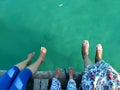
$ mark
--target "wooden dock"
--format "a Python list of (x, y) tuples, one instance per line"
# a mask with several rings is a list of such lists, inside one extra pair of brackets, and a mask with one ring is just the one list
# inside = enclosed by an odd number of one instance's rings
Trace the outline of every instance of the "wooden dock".
[[(52, 71), (39, 71), (34, 75), (33, 76), (29, 81), (27, 87), (27, 89), (25, 90), (49, 90), (51, 85), (52, 78), (54, 77), (54, 72)], [(67, 83), (69, 78), (68, 79), (68, 74), (66, 72), (62, 72), (61, 77), (59, 79), (62, 85), (62, 89), (65, 90), (66, 90)], [(75, 72), (75, 78), (74, 78), (77, 84), (77, 87), (79, 87), (79, 90), (82, 88), (78, 86), (80, 86), (80, 84), (82, 75), (83, 74), (79, 72)], [(4, 70), (0, 70), (0, 77), (7, 71)]]

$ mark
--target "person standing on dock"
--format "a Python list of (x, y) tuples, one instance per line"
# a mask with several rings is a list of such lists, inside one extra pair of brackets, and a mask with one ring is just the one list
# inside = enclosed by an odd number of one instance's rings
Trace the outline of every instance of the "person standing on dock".
[(95, 63), (96, 64), (92, 64), (92, 62), (90, 60), (88, 54), (89, 56), (89, 44), (88, 40), (84, 40), (82, 44), (81, 51), (82, 51), (82, 55), (84, 62), (85, 69), (84, 73), (82, 77), (81, 84), (82, 89), (85, 90), (120, 90), (120, 78), (119, 74), (112, 66), (105, 62), (102, 58), (102, 51), (103, 51), (101, 43), (100, 45), (99, 43), (96, 47)]

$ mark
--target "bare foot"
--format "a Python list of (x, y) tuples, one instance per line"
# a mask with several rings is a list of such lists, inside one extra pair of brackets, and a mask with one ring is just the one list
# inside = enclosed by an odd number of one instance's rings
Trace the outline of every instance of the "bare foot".
[(27, 58), (29, 59), (33, 58), (33, 57), (35, 54), (35, 52), (31, 52), (33, 53), (29, 53)]
[(60, 77), (62, 70), (59, 68), (58, 68), (55, 73), (55, 77), (58, 78)]
[(102, 50), (103, 52), (102, 45), (101, 44), (97, 44), (96, 49), (95, 62), (95, 63), (101, 60), (102, 58)]
[(40, 52), (40, 56), (41, 60), (40, 58), (41, 62), (43, 62), (46, 55), (47, 49), (45, 47), (41, 47)]
[(83, 59), (87, 56), (88, 56), (89, 52), (89, 44), (88, 40), (84, 40), (82, 44), (81, 51), (82, 51), (82, 55)]
[(29, 65), (31, 61), (35, 54), (35, 52), (31, 52), (33, 53), (29, 53), (26, 61), (27, 61), (28, 65)]
[(73, 79), (74, 75), (74, 69), (71, 67), (69, 67), (69, 78), (72, 79)]

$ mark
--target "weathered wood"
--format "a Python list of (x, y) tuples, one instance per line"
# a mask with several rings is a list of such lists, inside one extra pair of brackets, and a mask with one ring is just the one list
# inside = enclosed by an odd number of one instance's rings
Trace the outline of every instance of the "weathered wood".
[(34, 79), (34, 85), (33, 90), (41, 90), (41, 86), (40, 88), (41, 84), (40, 79)]
[(33, 75), (33, 78), (37, 78), (48, 79), (52, 78), (54, 76), (54, 72), (52, 71), (39, 71)]
[(7, 71), (5, 70), (0, 70), (0, 77)]
[[(41, 89), (39, 90), (48, 90), (48, 84), (49, 80), (47, 79), (41, 79)], [(36, 89), (35, 88), (35, 90), (36, 90)]]
[(34, 79), (34, 83), (33, 90), (48, 90), (48, 86), (49, 80), (47, 79)]

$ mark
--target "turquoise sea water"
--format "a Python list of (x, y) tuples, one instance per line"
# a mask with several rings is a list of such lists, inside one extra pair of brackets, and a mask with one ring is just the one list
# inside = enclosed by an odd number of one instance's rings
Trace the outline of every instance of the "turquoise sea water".
[(84, 39), (88, 39), (90, 43), (90, 58), (94, 63), (95, 49), (97, 43), (101, 43), (102, 44), (104, 49), (103, 58), (107, 62), (109, 63), (116, 69), (120, 72), (120, 61), (119, 63), (120, 55), (120, 33), (120, 0), (64, 0), (10, 0), (0, 0), (0, 69), (8, 69), (10, 66), (15, 64), (25, 59), (26, 58), (28, 53), (34, 51), (36, 52), (36, 56), (33, 60), (33, 62), (36, 60), (39, 55), (39, 50), (41, 46), (45, 46), (48, 49), (47, 56), (44, 63), (43, 63), (39, 69), (40, 70), (54, 70), (58, 67), (65, 68), (69, 68), (67, 67), (72, 66), (74, 67), (76, 71), (83, 71), (83, 61), (81, 55), (81, 44)]

